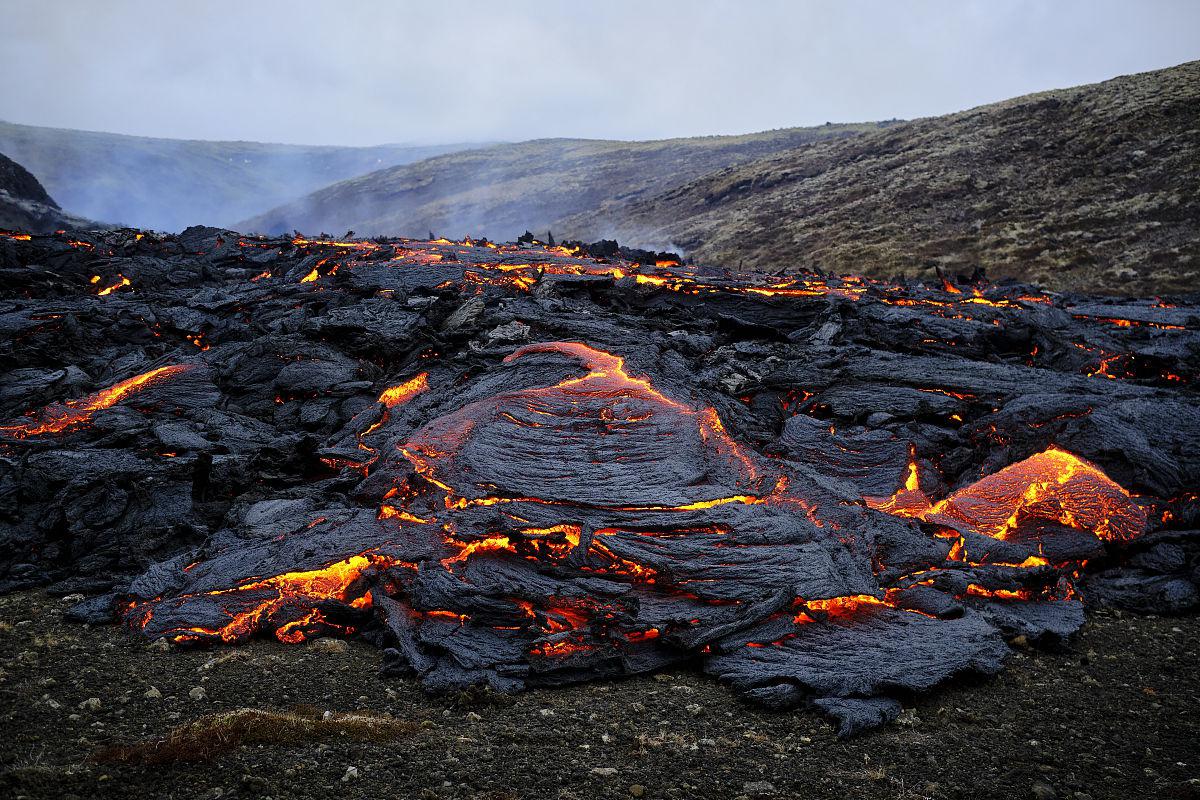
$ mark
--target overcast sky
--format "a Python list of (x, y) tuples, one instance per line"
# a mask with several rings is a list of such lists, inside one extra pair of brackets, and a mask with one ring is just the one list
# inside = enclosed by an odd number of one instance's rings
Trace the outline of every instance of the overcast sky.
[(1200, 58), (1200, 0), (949, 0), (941, 1), (655, 0), (424, 2), (265, 0), (74, 0), (0, 0), (0, 120), (164, 137), (330, 144), (512, 140), (542, 137), (641, 138), (744, 132), (789, 126), (936, 115), (1033, 91), (1087, 83)]

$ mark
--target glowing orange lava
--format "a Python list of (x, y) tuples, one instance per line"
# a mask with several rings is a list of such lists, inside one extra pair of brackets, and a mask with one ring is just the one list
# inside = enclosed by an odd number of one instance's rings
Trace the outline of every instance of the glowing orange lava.
[[(103, 288), (98, 291), (98, 296), (106, 296), (125, 286), (131, 285), (131, 281), (126, 277), (122, 275), (118, 275), (119, 281), (112, 285)], [(98, 276), (93, 278), (92, 282), (96, 284)]]
[[(226, 612), (231, 616), (227, 623), (215, 629), (193, 628), (170, 631), (166, 635), (180, 641), (217, 637), (226, 642), (236, 642), (259, 630), (269, 618), (289, 605), (314, 605), (324, 600), (339, 600), (357, 609), (370, 608), (370, 595), (365, 590), (355, 591), (355, 584), (368, 568), (380, 569), (401, 564), (393, 559), (373, 553), (363, 553), (315, 570), (290, 572), (262, 580), (249, 581), (232, 589), (210, 592), (208, 596), (245, 596), (249, 604), (247, 608)], [(274, 636), (281, 641), (291, 643), (303, 641), (312, 627), (319, 623), (328, 624), (319, 610), (312, 609), (296, 620), (290, 620), (276, 628)], [(153, 612), (153, 604), (146, 604), (143, 626)], [(195, 595), (181, 595), (179, 599), (186, 599)]]
[(380, 394), (378, 401), (389, 408), (399, 405), (424, 392), (429, 389), (428, 373), (422, 372), (409, 380), (398, 385), (387, 388)]
[(943, 500), (932, 505), (916, 484), (916, 465), (912, 462), (905, 487), (889, 498), (864, 498), (871, 507), (899, 516), (908, 516), (953, 527), (961, 527), (999, 539), (1012, 537), (1024, 519), (1042, 520), (1093, 533), (1101, 539), (1130, 540), (1145, 530), (1146, 512), (1135, 503), (1125, 489), (1111, 480), (1097, 467), (1064, 450), (1052, 446), (1043, 452), (1011, 465), (953, 493)]
[(80, 400), (70, 400), (49, 406), (37, 415), (37, 420), (18, 425), (0, 427), (0, 432), (18, 438), (58, 433), (88, 422), (95, 412), (112, 407), (126, 398), (156, 383), (191, 369), (193, 365), (175, 365), (157, 368), (128, 379)]

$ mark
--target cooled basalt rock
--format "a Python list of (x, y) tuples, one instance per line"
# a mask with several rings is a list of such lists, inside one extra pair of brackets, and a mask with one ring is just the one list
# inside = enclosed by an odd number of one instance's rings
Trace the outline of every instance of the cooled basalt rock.
[(1188, 297), (1116, 304), (1047, 295), (1029, 287), (895, 285), (850, 277), (728, 275), (668, 261), (589, 257), (573, 247), (437, 241), (264, 239), (197, 227), (172, 238), (125, 230), (87, 237), (0, 235), (4, 293), (0, 310), (0, 588), (40, 585), (95, 594), (71, 613), (88, 623), (116, 617), (145, 636), (187, 643), (236, 643), (260, 634), (295, 643), (320, 634), (362, 635), (382, 648), (384, 674), (415, 674), (432, 691), (482, 683), (506, 692), (694, 664), (753, 701), (780, 708), (808, 705), (835, 719), (846, 736), (896, 717), (899, 699), (965, 673), (992, 674), (1001, 668), (1012, 636), (1052, 647), (1082, 625), (1085, 601), (1165, 614), (1196, 607), (1200, 521), (1197, 380), (1200, 375), (1200, 316)]

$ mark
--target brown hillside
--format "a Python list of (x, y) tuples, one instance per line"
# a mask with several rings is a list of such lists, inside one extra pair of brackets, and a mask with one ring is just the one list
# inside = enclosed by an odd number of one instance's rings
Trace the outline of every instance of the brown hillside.
[(1168, 69), (1118, 78), (1098, 84), (1034, 94), (942, 117), (922, 119), (856, 137), (810, 144), (716, 172), (628, 205), (579, 214), (556, 225), (555, 230), (585, 239), (612, 235), (672, 242), (706, 262), (767, 268), (820, 267), (827, 270), (882, 275), (931, 275), (938, 264), (953, 272), (984, 266), (992, 278), (1012, 276), (1054, 288), (1137, 294), (1197, 289), (1200, 277), (1200, 61)]
[(485, 236), (500, 240), (513, 239), (528, 229), (542, 233), (566, 216), (647, 197), (730, 165), (741, 164), (824, 138), (852, 136), (890, 123), (869, 123), (789, 129), (737, 136), (719, 136), (640, 142), (568, 139), (543, 139), (460, 152), (375, 172), (328, 186), (303, 198), (240, 223), (240, 230), (271, 233), (354, 230), (365, 235), (385, 234), (422, 237), (430, 231), (449, 236)]

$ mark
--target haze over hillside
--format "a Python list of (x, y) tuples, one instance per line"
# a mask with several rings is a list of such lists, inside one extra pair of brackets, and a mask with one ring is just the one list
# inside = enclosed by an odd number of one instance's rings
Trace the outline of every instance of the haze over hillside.
[(0, 122), (0, 151), (29, 170), (68, 212), (99, 220), (173, 232), (193, 224), (229, 225), (248, 215), (301, 196), (317, 188), (358, 174), (462, 149), (471, 145), (343, 147), (163, 139), (41, 127)]
[(0, 153), (0, 229), (42, 233), (67, 227), (88, 226), (93, 224), (86, 220), (71, 217), (63, 212), (36, 178), (23, 167)]
[(1056, 288), (1136, 294), (1200, 289), (1200, 61), (1167, 69), (1117, 78), (1102, 83), (1031, 95), (946, 116), (919, 120), (856, 138), (811, 144), (711, 174), (651, 197), (580, 214), (555, 224), (564, 234), (587, 238), (604, 235), (648, 236), (673, 243), (704, 261), (736, 267), (739, 263), (764, 268), (820, 267), (830, 271), (884, 275), (931, 275), (938, 264), (951, 273), (984, 266), (992, 278), (1011, 276)]
[[(569, 139), (536, 140), (451, 154), (350, 179), (240, 223), (239, 230), (275, 233), (299, 229), (306, 232), (354, 230), (363, 235), (386, 234), (420, 237), (431, 231), (447, 236), (484, 236), (501, 240), (514, 239), (527, 229), (543, 232), (568, 215), (643, 198), (724, 167), (744, 163), (812, 141), (856, 135), (891, 123), (869, 123), (786, 129), (739, 136), (701, 137), (640, 142)], [(651, 246), (656, 243), (627, 235), (625, 243)]]
[(109, 222), (170, 230), (211, 223), (266, 234), (292, 231), (397, 235), (483, 236), (508, 241), (527, 229), (577, 239), (616, 238), (627, 245), (680, 251), (714, 265), (778, 270), (805, 268), (883, 276), (968, 272), (981, 265), (994, 278), (1013, 277), (1053, 288), (1135, 294), (1200, 289), (1200, 61), (1080, 87), (1042, 92), (953, 114), (911, 121), (790, 128), (754, 134), (632, 142), (556, 138), (478, 147), (312, 147), (235, 142), (176, 141), (0, 124), (0, 150), (30, 170), (67, 212)]
[(1130, 293), (1196, 289), (1200, 278), (1200, 61), (1075, 88), (1042, 92), (954, 114), (902, 123), (791, 129), (747, 136), (636, 142), (540, 140), (452, 154), (343, 181), (240, 224), (243, 231), (357, 231), (362, 234), (481, 236), (509, 240), (526, 229), (586, 240), (614, 238), (634, 246), (675, 249), (714, 264), (774, 269), (813, 267), (848, 273), (931, 276), (938, 265), (953, 273), (983, 266), (996, 278), (1011, 276), (1052, 287)]

